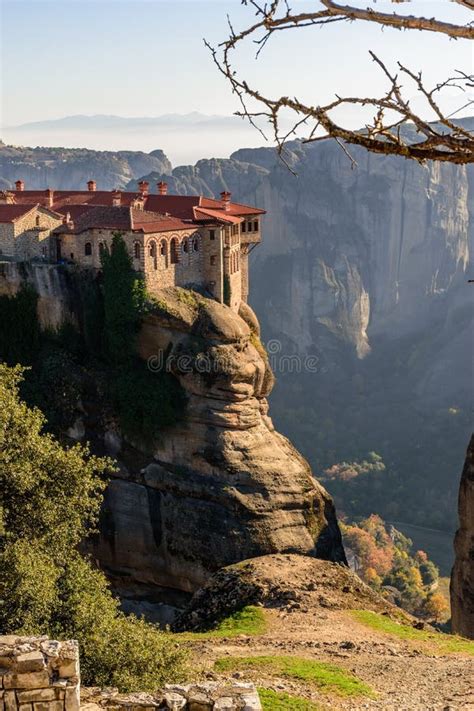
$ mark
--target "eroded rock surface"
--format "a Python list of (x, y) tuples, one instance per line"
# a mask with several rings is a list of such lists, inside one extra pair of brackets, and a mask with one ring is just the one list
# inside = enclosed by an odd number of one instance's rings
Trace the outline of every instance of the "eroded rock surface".
[(455, 560), (451, 577), (451, 617), (453, 631), (474, 640), (474, 434), (470, 441), (462, 474), (459, 493), (459, 526), (455, 539)]
[(152, 368), (167, 367), (180, 381), (188, 397), (186, 422), (164, 432), (149, 463), (133, 478), (124, 473), (111, 482), (106, 496), (103, 535), (95, 550), (99, 562), (116, 576), (190, 592), (202, 585), (213, 571), (246, 558), (284, 551), (344, 562), (345, 558), (332, 501), (327, 493), (313, 477), (308, 464), (287, 439), (275, 431), (268, 413), (267, 397), (273, 385), (273, 376), (255, 330), (255, 317), (248, 308), (241, 312), (246, 320), (224, 306), (184, 290), (165, 290), (157, 308), (146, 318), (139, 340), (140, 353)]

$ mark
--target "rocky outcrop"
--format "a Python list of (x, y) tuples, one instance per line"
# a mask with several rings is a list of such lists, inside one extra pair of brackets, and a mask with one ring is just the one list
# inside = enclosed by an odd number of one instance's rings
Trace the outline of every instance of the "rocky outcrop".
[[(309, 465), (286, 438), (276, 432), (268, 413), (268, 397), (275, 381), (259, 336), (259, 322), (249, 306), (242, 305), (239, 315), (227, 307), (187, 289), (164, 289), (143, 321), (138, 341), (139, 353), (152, 371), (166, 370), (179, 380), (187, 399), (185, 418), (180, 425), (167, 428), (152, 447), (139, 441), (125, 442), (114, 422), (113, 411), (100, 414), (101, 402), (82, 403), (76, 424), (67, 431), (70, 437), (93, 439), (100, 452), (106, 450), (118, 459), (120, 467), (108, 485), (102, 514), (100, 535), (93, 545), (92, 554), (111, 576), (129, 611), (154, 613), (146, 604), (138, 609), (133, 601), (146, 589), (153, 602), (170, 602), (165, 590), (193, 592), (217, 569), (244, 559), (281, 551), (301, 553), (333, 561), (346, 562), (332, 499), (313, 476)], [(3, 263), (0, 267), (0, 293), (15, 293), (23, 282), (32, 284), (39, 294), (38, 309), (43, 327), (56, 326), (65, 320), (79, 324), (81, 319), (75, 309), (80, 301), (75, 289), (74, 273), (60, 267)], [(166, 608), (166, 621), (171, 621), (175, 610)], [(182, 604), (178, 594), (173, 594), (173, 605)]]
[(15, 181), (19, 179), (24, 180), (26, 189), (39, 189), (48, 188), (65, 190), (72, 189), (86, 189), (86, 182), (91, 179), (96, 180), (98, 189), (109, 190), (123, 186), (131, 180), (151, 171), (169, 172), (172, 168), (170, 163), (162, 151), (158, 149), (148, 154), (140, 151), (98, 151), (86, 149), (56, 148), (39, 147), (32, 148), (3, 145), (0, 141), (0, 189), (13, 189)]
[(258, 337), (245, 320), (255, 325), (255, 317), (248, 308), (242, 312), (243, 318), (222, 305), (181, 289), (164, 290), (155, 310), (145, 318), (139, 341), (140, 353), (152, 369), (166, 368), (178, 378), (188, 397), (185, 423), (165, 431), (153, 451), (153, 458), (133, 478), (125, 471), (113, 480), (107, 490), (102, 535), (93, 553), (112, 576), (190, 592), (202, 585), (213, 571), (243, 559), (280, 551), (296, 552), (340, 562), (345, 561), (340, 535), (331, 499), (313, 477), (308, 464), (285, 437), (276, 432), (268, 413), (267, 397), (273, 385), (273, 376)]
[(212, 576), (206, 585), (197, 591), (175, 622), (174, 630), (187, 630), (206, 631), (214, 628), (219, 622), (248, 605), (254, 605), (287, 611), (354, 609), (372, 610), (401, 619), (415, 621), (411, 617), (377, 594), (346, 566), (295, 554), (275, 554), (244, 561), (220, 570)]
[(474, 639), (474, 434), (470, 441), (461, 478), (459, 494), (459, 527), (456, 534), (454, 546), (455, 550), (455, 561), (452, 572), (450, 589), (451, 597), (451, 623), (453, 631), (466, 637)]

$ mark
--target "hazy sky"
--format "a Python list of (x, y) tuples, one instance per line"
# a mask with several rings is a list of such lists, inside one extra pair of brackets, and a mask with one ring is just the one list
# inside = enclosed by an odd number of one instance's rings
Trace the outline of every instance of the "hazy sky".
[[(238, 108), (236, 100), (214, 66), (203, 41), (204, 36), (214, 44), (226, 37), (226, 15), (229, 11), (236, 28), (254, 21), (253, 12), (235, 0), (0, 0), (2, 61), (1, 76), (1, 126), (77, 114), (115, 114), (123, 116), (152, 116), (172, 112), (184, 113), (196, 110), (208, 114), (230, 114)], [(239, 55), (238, 67), (253, 81), (274, 94), (290, 92), (319, 103), (334, 96), (334, 92), (354, 94), (358, 89), (375, 95), (382, 87), (382, 76), (370, 61), (367, 51), (370, 47), (389, 64), (398, 58), (414, 69), (423, 69), (429, 82), (445, 77), (457, 68), (470, 69), (473, 63), (469, 43), (463, 40), (453, 41), (433, 33), (403, 32), (375, 27), (359, 22), (281, 33), (270, 43), (257, 63), (250, 47)], [(394, 7), (431, 16), (438, 13), (450, 21), (466, 21), (468, 13), (453, 2), (422, 0)], [(301, 10), (316, 6), (317, 0), (292, 3)], [(454, 94), (449, 101), (450, 109), (461, 103)], [(376, 7), (393, 10), (394, 6), (382, 1)]]

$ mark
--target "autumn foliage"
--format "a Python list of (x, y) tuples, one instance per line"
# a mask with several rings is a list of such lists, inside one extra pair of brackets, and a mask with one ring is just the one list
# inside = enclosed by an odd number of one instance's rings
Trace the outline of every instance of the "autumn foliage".
[(445, 620), (449, 613), (447, 601), (437, 590), (439, 571), (424, 551), (412, 552), (412, 541), (392, 526), (388, 526), (378, 515), (373, 514), (357, 523), (342, 524), (344, 543), (350, 564), (365, 582), (384, 596), (413, 614), (434, 621)]

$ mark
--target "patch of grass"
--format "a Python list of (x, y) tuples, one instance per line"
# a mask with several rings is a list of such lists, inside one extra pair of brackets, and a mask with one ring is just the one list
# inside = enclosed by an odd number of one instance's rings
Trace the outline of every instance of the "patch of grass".
[(348, 697), (362, 695), (373, 697), (374, 693), (370, 687), (354, 675), (334, 665), (296, 656), (257, 656), (255, 657), (238, 657), (222, 658), (216, 661), (215, 668), (224, 672), (236, 670), (259, 671), (269, 675), (288, 678), (305, 682), (316, 687), (321, 691)]
[(272, 690), (259, 687), (258, 689), (263, 711), (323, 711), (322, 707), (306, 699), (290, 695), (284, 692), (276, 692)]
[(255, 606), (246, 606), (241, 610), (234, 613), (219, 623), (215, 629), (205, 632), (187, 632), (174, 634), (173, 636), (183, 641), (191, 641), (195, 640), (230, 637), (234, 637), (240, 635), (246, 635), (253, 636), (266, 633), (267, 627), (267, 622), (263, 610)]
[(349, 613), (359, 622), (377, 631), (395, 636), (404, 640), (412, 640), (416, 642), (427, 643), (436, 647), (437, 651), (441, 653), (464, 653), (474, 656), (474, 642), (458, 636), (437, 632), (432, 632), (428, 630), (418, 630), (408, 624), (399, 623), (381, 614), (366, 610), (353, 610)]

